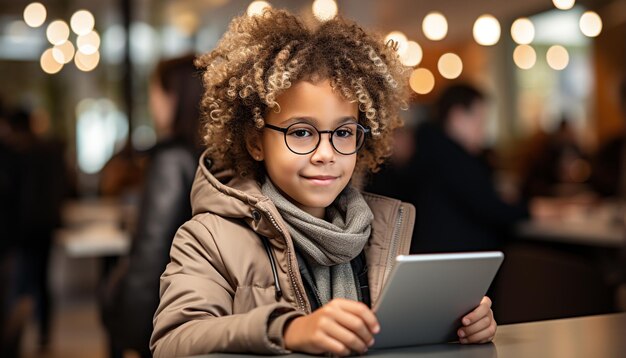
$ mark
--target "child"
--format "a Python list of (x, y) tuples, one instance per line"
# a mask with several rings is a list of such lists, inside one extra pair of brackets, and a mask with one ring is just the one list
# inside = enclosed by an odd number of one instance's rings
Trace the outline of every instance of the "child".
[[(202, 156), (191, 194), (193, 218), (179, 229), (171, 247), (171, 261), (161, 278), (161, 302), (155, 316), (151, 347), (155, 356), (169, 357), (217, 352), (240, 352), (278, 354), (293, 352), (346, 354), (366, 352), (380, 328), (370, 308), (376, 301), (396, 255), (408, 253), (414, 217), (414, 207), (392, 199), (360, 193), (354, 186), (366, 170), (373, 170), (389, 155), (392, 130), (401, 125), (397, 110), (406, 105), (408, 76), (392, 46), (386, 46), (381, 38), (368, 34), (356, 24), (340, 19), (329, 21), (310, 31), (295, 17), (285, 11), (267, 10), (261, 16), (236, 18), (216, 48), (196, 61), (203, 69), (206, 92), (201, 105), (206, 114), (205, 137), (208, 149)], [(496, 327), (488, 297), (464, 319), (458, 333), (462, 343), (488, 342), (493, 338)]]

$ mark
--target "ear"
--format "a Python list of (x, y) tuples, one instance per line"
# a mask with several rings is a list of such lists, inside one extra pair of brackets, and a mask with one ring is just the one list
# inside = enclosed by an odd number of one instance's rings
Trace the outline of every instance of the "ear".
[(263, 147), (261, 139), (261, 132), (257, 130), (252, 130), (245, 135), (246, 147), (248, 152), (252, 157), (255, 161), (260, 161), (264, 160), (264, 154)]

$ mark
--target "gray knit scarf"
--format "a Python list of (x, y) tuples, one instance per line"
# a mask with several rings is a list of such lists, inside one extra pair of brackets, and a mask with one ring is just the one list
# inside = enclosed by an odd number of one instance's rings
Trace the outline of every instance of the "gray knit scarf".
[(319, 297), (323, 304), (327, 303), (332, 298), (343, 298), (358, 300), (357, 289), (353, 271), (350, 262), (362, 251), (370, 236), (373, 214), (359, 191), (349, 186), (344, 189), (331, 206), (326, 209), (326, 217), (328, 221), (314, 217), (295, 206), (278, 191), (268, 177), (262, 187), (262, 191), (275, 205), (288, 226), (291, 236), (299, 252), (307, 261), (312, 271)]

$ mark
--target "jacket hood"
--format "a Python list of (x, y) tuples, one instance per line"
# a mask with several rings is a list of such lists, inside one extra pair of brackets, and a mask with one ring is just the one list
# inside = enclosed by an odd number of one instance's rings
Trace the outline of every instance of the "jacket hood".
[(215, 168), (205, 152), (200, 156), (199, 164), (191, 191), (192, 216), (208, 213), (215, 214), (225, 218), (245, 220), (255, 231), (264, 236), (273, 237), (280, 231), (287, 232), (286, 227), (278, 220), (269, 220), (270, 217), (279, 218), (278, 212), (274, 205), (267, 197), (262, 194), (260, 185), (256, 180), (249, 178), (242, 178), (236, 174), (234, 170), (228, 169)]

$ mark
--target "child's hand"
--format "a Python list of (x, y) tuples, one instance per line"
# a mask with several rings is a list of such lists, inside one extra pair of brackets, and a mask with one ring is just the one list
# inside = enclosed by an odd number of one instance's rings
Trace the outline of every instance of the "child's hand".
[(462, 344), (475, 343), (486, 343), (492, 341), (495, 335), (497, 327), (491, 308), (492, 303), (490, 299), (485, 296), (477, 308), (462, 318), (462, 322), (463, 326), (457, 332), (458, 335)]
[(363, 303), (344, 299), (334, 299), (308, 316), (299, 317), (290, 322), (285, 330), (284, 337), (285, 347), (290, 350), (316, 354), (331, 352), (336, 355), (345, 356), (353, 352), (364, 353), (374, 342), (373, 335), (379, 332), (380, 326), (374, 313)]

